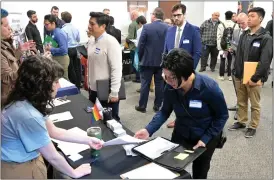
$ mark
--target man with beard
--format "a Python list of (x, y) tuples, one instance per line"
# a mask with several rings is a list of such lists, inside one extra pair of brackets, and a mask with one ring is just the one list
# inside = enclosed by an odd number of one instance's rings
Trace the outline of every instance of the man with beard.
[[(61, 29), (65, 23), (63, 20), (59, 19), (58, 14), (59, 16), (59, 8), (57, 6), (53, 6), (51, 9), (51, 15), (55, 16), (56, 18), (56, 28), (60, 28)], [(46, 35), (49, 35), (50, 37), (51, 34), (52, 33), (45, 28), (47, 27), (44, 27), (44, 39)]]
[[(8, 95), (11, 91), (17, 78), (17, 72), (19, 65), (19, 60), (22, 54), (20, 46), (19, 45), (19, 49), (16, 50), (13, 46), (12, 34), (12, 30), (9, 24), (8, 17), (7, 19), (8, 13), (5, 9), (1, 9), (1, 105), (3, 105), (4, 104), (6, 100)], [(35, 50), (35, 47), (33, 42), (28, 42), (31, 50)]]
[[(186, 6), (183, 4), (176, 4), (172, 9), (172, 15), (174, 22), (175, 25), (173, 27), (169, 28), (166, 35), (164, 53), (168, 54), (169, 51), (175, 48), (182, 48), (186, 50), (192, 57), (194, 62), (193, 64), (194, 66), (194, 70), (195, 70), (199, 62), (201, 55), (202, 43), (200, 35), (200, 28), (189, 23), (185, 20)], [(175, 125), (175, 120), (166, 125), (170, 128), (173, 128)]]
[(31, 10), (30, 9), (27, 13), (27, 15), (30, 21), (29, 22), (25, 29), (26, 37), (27, 35), (28, 40), (33, 40), (36, 44), (36, 48), (41, 52), (39, 53), (44, 53), (43, 46), (41, 38), (40, 33), (36, 25), (35, 25), (38, 21), (38, 19), (35, 11)]

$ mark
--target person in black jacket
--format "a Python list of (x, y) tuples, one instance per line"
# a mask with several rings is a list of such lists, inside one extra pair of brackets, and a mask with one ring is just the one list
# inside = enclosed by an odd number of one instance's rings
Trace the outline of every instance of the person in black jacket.
[(120, 45), (121, 43), (121, 31), (118, 29), (114, 27), (114, 18), (111, 16), (109, 16), (109, 24), (106, 32), (116, 38), (119, 43)]
[[(235, 84), (237, 93), (238, 105), (239, 106), (237, 116), (238, 114), (238, 121), (228, 128), (230, 130), (236, 130), (245, 128), (248, 120), (248, 99), (250, 99), (251, 105), (251, 120), (245, 134), (245, 138), (250, 138), (254, 136), (260, 120), (260, 103), (261, 85), (260, 80), (262, 83), (267, 81), (269, 68), (272, 60), (273, 52), (273, 42), (271, 37), (268, 31), (261, 26), (265, 13), (264, 9), (259, 7), (255, 7), (248, 11), (248, 27), (251, 29), (244, 31), (240, 38), (236, 53), (234, 69), (233, 71), (235, 74)], [(244, 63), (245, 61), (252, 62), (259, 62), (255, 72), (250, 79), (247, 84), (243, 84)]]
[(268, 22), (265, 29), (268, 31), (269, 31), (271, 37), (273, 38), (273, 21), (274, 11), (272, 14), (272, 20), (268, 21)]
[[(51, 9), (51, 15), (54, 15), (56, 18), (56, 28), (60, 28), (61, 29), (65, 23), (63, 20), (59, 19), (58, 15), (59, 13), (59, 8), (57, 6), (53, 6)], [(50, 33), (52, 32), (48, 31), (47, 30), (44, 26), (44, 37), (45, 39), (46, 35), (50, 35), (49, 36), (52, 34)]]

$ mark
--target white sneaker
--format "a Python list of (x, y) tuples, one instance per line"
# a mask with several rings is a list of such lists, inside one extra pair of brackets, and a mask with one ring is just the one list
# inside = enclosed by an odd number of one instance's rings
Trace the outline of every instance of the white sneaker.
[(224, 79), (225, 81), (224, 76), (219, 76), (219, 80), (224, 81)]
[(228, 76), (228, 80), (231, 81), (232, 81), (232, 77), (230, 76)]

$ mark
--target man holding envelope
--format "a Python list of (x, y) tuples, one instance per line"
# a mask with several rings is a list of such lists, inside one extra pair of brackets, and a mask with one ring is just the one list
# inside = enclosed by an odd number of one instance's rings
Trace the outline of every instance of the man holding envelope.
[(250, 99), (251, 105), (251, 120), (245, 133), (245, 138), (250, 138), (254, 136), (260, 120), (260, 99), (261, 87), (262, 83), (266, 82), (268, 77), (268, 71), (272, 60), (273, 52), (273, 42), (271, 37), (268, 31), (261, 27), (261, 23), (265, 15), (264, 9), (259, 7), (255, 7), (248, 11), (248, 25), (249, 29), (243, 32), (240, 38), (236, 54), (234, 67), (235, 83), (237, 93), (238, 105), (239, 106), (238, 113), (238, 121), (228, 128), (230, 130), (236, 130), (245, 128), (248, 120), (248, 99)]

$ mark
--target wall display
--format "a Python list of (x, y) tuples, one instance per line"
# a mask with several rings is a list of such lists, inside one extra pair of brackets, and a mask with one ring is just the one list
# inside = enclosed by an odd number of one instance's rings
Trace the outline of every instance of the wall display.
[(247, 14), (249, 10), (249, 9), (253, 8), (254, 4), (254, 2), (252, 1), (238, 1), (238, 9), (237, 14), (241, 13), (242, 12), (243, 12)]

